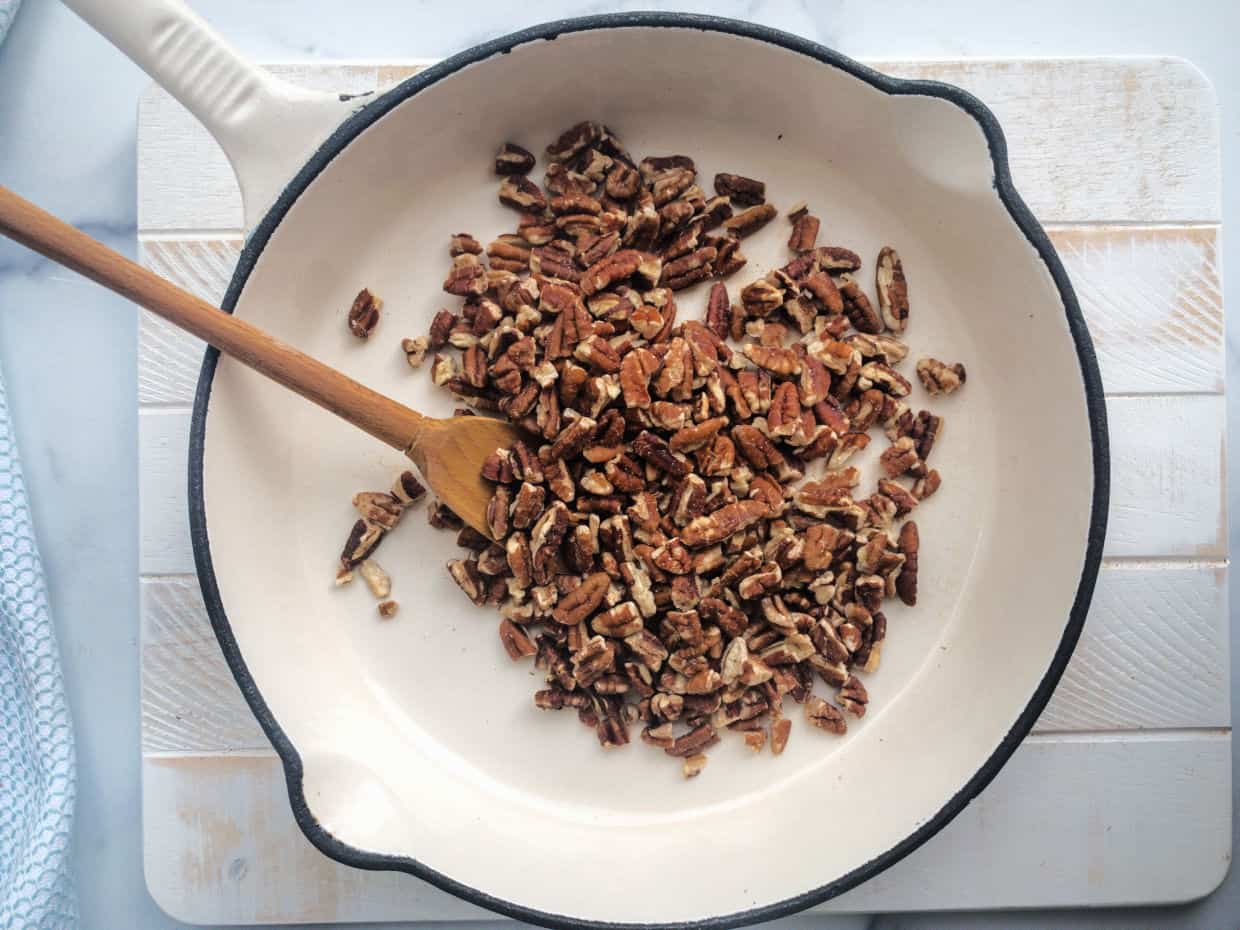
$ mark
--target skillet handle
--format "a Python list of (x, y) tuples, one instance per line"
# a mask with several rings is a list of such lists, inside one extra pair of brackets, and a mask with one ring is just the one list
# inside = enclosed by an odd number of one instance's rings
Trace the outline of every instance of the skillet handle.
[(229, 159), (241, 187), (246, 230), (253, 228), (300, 166), (354, 108), (336, 94), (307, 90), (278, 79), (244, 58), (180, 0), (64, 0), (67, 5), (157, 81), (211, 132)]

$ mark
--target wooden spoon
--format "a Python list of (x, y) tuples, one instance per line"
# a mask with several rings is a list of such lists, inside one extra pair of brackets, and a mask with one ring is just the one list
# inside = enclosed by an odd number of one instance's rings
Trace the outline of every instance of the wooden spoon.
[(426, 417), (370, 389), (329, 366), (277, 340), (251, 324), (226, 313), (137, 264), (0, 185), (0, 233), (110, 289), (198, 337), (265, 376), (325, 408), (407, 455), (418, 467), (433, 492), (468, 524), (490, 537), (485, 514), (493, 489), (479, 474), (486, 457), (498, 447), (510, 445), (520, 437), (514, 425), (482, 416), (441, 419)]

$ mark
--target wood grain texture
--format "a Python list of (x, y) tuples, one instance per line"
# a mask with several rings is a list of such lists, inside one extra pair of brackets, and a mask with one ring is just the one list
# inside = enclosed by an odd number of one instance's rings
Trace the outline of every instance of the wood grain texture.
[(992, 109), (1004, 129), (1015, 186), (1043, 223), (1212, 222), (1221, 219), (1218, 105), (1211, 84), (1195, 66), (1181, 59), (1051, 59), (1033, 60), (980, 60), (908, 63), (873, 62), (878, 69), (899, 77), (940, 81), (967, 89)]
[(1226, 571), (1224, 563), (1178, 564), (1122, 563), (1107, 564), (1101, 572), (1084, 631), (1065, 673), (1036, 726), (1037, 732), (1145, 729), (1149, 728), (1230, 727), (1231, 721), (1228, 683), (1230, 666)]
[[(1192, 899), (1210, 892), (1221, 880), (1231, 860), (1227, 832), (1209, 829), (1217, 818), (1228, 818), (1231, 802), (1227, 781), (1201, 779), (1200, 773), (1230, 765), (1229, 739), (1218, 734), (1117, 738), (1085, 741), (1056, 737), (1030, 737), (985, 792), (921, 849), (866, 884), (814, 910), (836, 913), (918, 909), (936, 905), (962, 908), (1126, 904)], [(273, 754), (237, 756), (175, 756), (148, 758), (144, 768), (144, 819), (158, 817), (164, 829), (146, 839), (147, 884), (164, 910), (185, 921), (215, 925), (239, 923), (353, 922), (477, 920), (485, 913), (406, 875), (354, 871), (318, 854), (298, 831), (289, 811), (281, 767)], [(1079, 836), (1065, 837), (1066, 824), (1079, 825)]]
[[(899, 77), (945, 81), (968, 89), (994, 110), (1004, 129), (1016, 186), (1042, 222), (1122, 223), (1127, 222), (1203, 223), (1220, 220), (1219, 131), (1216, 100), (1208, 82), (1194, 66), (1176, 59), (1049, 59), (1036, 61), (996, 60), (926, 62), (870, 62), (881, 70)], [(220, 149), (189, 114), (160, 89), (152, 87), (141, 98), (139, 116), (139, 228), (147, 231), (204, 230), (239, 230), (243, 224), (240, 201), (230, 168)], [(341, 64), (312, 66), (269, 66), (273, 73), (307, 85), (358, 93), (389, 85), (410, 73), (412, 66), (386, 66), (382, 72), (377, 65)]]
[(1089, 326), (1107, 393), (1172, 393), (1195, 392), (1221, 393), (1224, 388), (1224, 328), (1222, 288), (1218, 258), (1218, 226), (1160, 227), (1076, 226), (1047, 229), (1068, 273)]
[(1110, 397), (1107, 403), (1111, 450), (1111, 500), (1105, 555), (1115, 557), (1190, 557), (1221, 560), (1227, 556), (1226, 473), (1225, 398), (1221, 395), (1187, 395), (1183, 396)]
[[(139, 363), (138, 384), (139, 404), (191, 404), (206, 344), (147, 311), (139, 311)], [(140, 238), (138, 252), (142, 264), (216, 306), (220, 305), (239, 256), (243, 239), (180, 238), (170, 241)]]

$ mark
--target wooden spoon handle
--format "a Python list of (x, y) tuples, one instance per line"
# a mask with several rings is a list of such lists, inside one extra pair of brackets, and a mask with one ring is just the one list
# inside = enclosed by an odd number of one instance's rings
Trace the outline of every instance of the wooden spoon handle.
[(410, 454), (428, 418), (366, 387), (333, 368), (275, 339), (255, 326), (222, 311), (137, 264), (0, 185), (0, 232), (33, 250), (97, 282), (211, 344), (224, 353), (352, 423), (391, 446)]

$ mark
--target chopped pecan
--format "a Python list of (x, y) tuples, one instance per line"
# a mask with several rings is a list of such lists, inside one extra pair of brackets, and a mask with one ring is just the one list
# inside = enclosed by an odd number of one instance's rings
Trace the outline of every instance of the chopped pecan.
[(893, 478), (908, 473), (920, 464), (920, 460), (917, 454), (915, 441), (909, 436), (898, 438), (880, 457), (880, 464), (884, 472), (889, 478)]
[(375, 561), (371, 558), (366, 558), (359, 564), (358, 571), (373, 595), (378, 599), (382, 600), (387, 598), (391, 590), (391, 579), (387, 572)]
[(546, 198), (538, 186), (524, 176), (514, 174), (506, 177), (501, 183), (498, 194), (500, 202), (510, 207), (523, 211), (536, 211), (540, 212), (546, 208), (547, 204)]
[(583, 642), (580, 649), (573, 653), (571, 660), (573, 677), (579, 686), (586, 687), (591, 685), (606, 673), (612, 671), (615, 666), (615, 646), (601, 636), (597, 635)]
[(844, 735), (847, 730), (847, 723), (840, 710), (821, 698), (814, 696), (806, 703), (806, 717), (809, 723), (818, 728), (837, 735)]
[(701, 548), (718, 543), (751, 526), (768, 514), (770, 509), (765, 502), (758, 500), (745, 500), (729, 504), (714, 511), (708, 515), (698, 517), (685, 526), (681, 533), (681, 541), (690, 548)]
[(887, 328), (893, 332), (900, 333), (904, 331), (907, 325), (909, 308), (907, 284), (899, 254), (889, 246), (884, 246), (880, 251), (876, 266), (876, 287), (883, 320)]
[(850, 274), (846, 273), (839, 276), (839, 289), (844, 305), (844, 311), (855, 328), (860, 332), (870, 334), (883, 332), (883, 321), (879, 313), (875, 310), (859, 284)]
[(705, 749), (719, 743), (719, 738), (714, 727), (708, 723), (704, 723), (686, 734), (674, 740), (673, 745), (664, 750), (667, 754), (679, 757), (695, 756)]
[(689, 473), (690, 467), (687, 462), (677, 457), (667, 442), (650, 431), (644, 430), (633, 440), (632, 449), (636, 455), (675, 478), (682, 478)]
[(845, 248), (833, 246), (820, 246), (815, 251), (816, 264), (822, 269), (830, 272), (855, 271), (859, 269), (861, 265), (860, 257), (854, 252)]
[(806, 252), (814, 249), (820, 226), (820, 220), (803, 209), (789, 215), (792, 222), (792, 229), (788, 243), (789, 249), (795, 252)]
[(905, 522), (901, 528), (898, 540), (899, 551), (905, 558), (904, 564), (896, 580), (896, 590), (900, 598), (906, 605), (915, 606), (917, 598), (919, 535), (916, 522), (910, 520)]
[(347, 320), (350, 331), (359, 338), (366, 339), (378, 323), (382, 305), (382, 301), (364, 287), (355, 298), (347, 314)]
[(784, 304), (785, 298), (785, 291), (774, 282), (765, 277), (751, 283), (742, 289), (740, 293), (741, 301), (747, 315), (752, 318), (765, 318)]
[(511, 142), (506, 142), (499, 151), (495, 160), (495, 173), (502, 176), (513, 175), (524, 175), (529, 173), (535, 165), (535, 156), (525, 149)]
[(953, 393), (966, 382), (966, 371), (961, 363), (948, 364), (931, 357), (921, 359), (917, 362), (916, 369), (919, 379), (927, 391), (933, 395)]
[(610, 584), (610, 579), (606, 573), (600, 572), (588, 576), (581, 581), (580, 585), (561, 598), (551, 613), (552, 619), (565, 626), (574, 626), (590, 617), (600, 606)]
[(516, 660), (533, 655), (537, 652), (537, 648), (524, 630), (506, 617), (499, 624), (499, 636), (506, 651), (511, 659)]
[(634, 249), (623, 249), (605, 257), (588, 269), (581, 278), (581, 290), (587, 295), (598, 293), (622, 281), (636, 273), (643, 260), (642, 254)]
[(795, 349), (770, 346), (756, 345), (748, 342), (743, 348), (744, 353), (755, 365), (779, 377), (789, 377), (800, 376), (802, 369), (802, 362)]
[(405, 508), (404, 502), (393, 494), (382, 492), (360, 492), (354, 495), (352, 503), (365, 522), (380, 527), (383, 531), (391, 530), (398, 522)]
[(729, 198), (732, 203), (744, 206), (755, 206), (765, 203), (765, 183), (741, 175), (726, 173), (715, 174), (714, 183), (714, 189), (718, 195)]
[(691, 779), (697, 777), (704, 769), (707, 763), (707, 755), (698, 753), (685, 758), (682, 763), (682, 774), (685, 779)]
[(463, 297), (480, 296), (485, 293), (487, 286), (486, 270), (474, 255), (466, 253), (454, 258), (453, 266), (443, 284), (444, 292)]
[(453, 559), (448, 562), (448, 570), (453, 579), (466, 595), (476, 604), (484, 603), (486, 592), (475, 560), (467, 560)]
[(772, 220), (778, 212), (772, 204), (763, 203), (749, 208), (724, 221), (722, 225), (724, 229), (728, 234), (743, 238), (756, 232)]
[(846, 712), (858, 718), (864, 716), (868, 700), (868, 694), (863, 684), (854, 676), (850, 676), (836, 694), (836, 700), (841, 708)]
[(406, 338), (401, 341), (402, 350), (405, 354), (407, 362), (411, 368), (416, 369), (420, 367), (424, 361), (429, 348), (429, 337), (424, 335), (414, 338)]
[(781, 717), (773, 721), (771, 728), (771, 750), (772, 754), (778, 756), (784, 751), (790, 734), (791, 726), (791, 720)]

